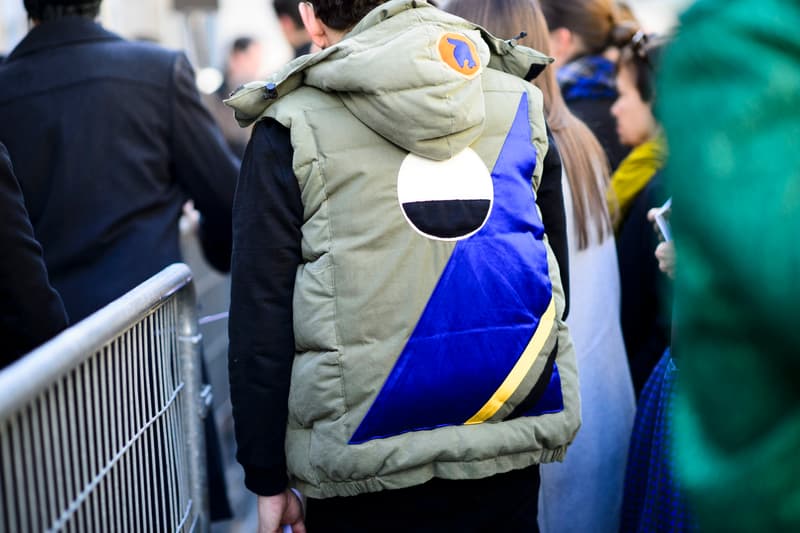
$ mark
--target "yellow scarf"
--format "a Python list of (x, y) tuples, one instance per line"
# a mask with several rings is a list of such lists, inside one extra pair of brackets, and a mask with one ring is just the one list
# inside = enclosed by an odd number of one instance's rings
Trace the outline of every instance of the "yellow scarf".
[(634, 200), (641, 190), (648, 184), (650, 180), (664, 165), (667, 155), (666, 145), (662, 135), (657, 135), (651, 139), (635, 147), (621, 163), (612, 176), (610, 186), (607, 193), (607, 200), (615, 232), (618, 231)]

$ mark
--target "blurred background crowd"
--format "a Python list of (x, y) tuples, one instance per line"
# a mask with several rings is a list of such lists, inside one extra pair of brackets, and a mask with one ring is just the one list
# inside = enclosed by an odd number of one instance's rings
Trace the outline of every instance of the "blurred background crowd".
[[(262, 75), (273, 72), (293, 56), (293, 46), (289, 44), (281, 30), (281, 25), (270, 0), (139, 0), (132, 2), (125, 0), (107, 0), (102, 3), (100, 20), (103, 26), (130, 39), (145, 39), (155, 41), (167, 47), (184, 49), (197, 70), (211, 67), (221, 74), (224, 70), (228, 53), (235, 40), (242, 37), (248, 37), (261, 43), (262, 51), (258, 64)], [(629, 0), (629, 4), (648, 31), (662, 33), (674, 25), (681, 10), (689, 4), (689, 0)], [(28, 31), (28, 21), (22, 2), (6, 1), (0, 3), (0, 55), (8, 54)], [(213, 93), (214, 80), (222, 81), (219, 77), (207, 74), (205, 90)]]

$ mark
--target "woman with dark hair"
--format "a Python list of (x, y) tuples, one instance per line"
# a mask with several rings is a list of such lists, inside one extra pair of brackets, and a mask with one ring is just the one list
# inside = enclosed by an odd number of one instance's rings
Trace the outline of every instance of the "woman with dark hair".
[[(655, 78), (664, 40), (638, 32), (621, 51), (617, 72), (617, 83), (620, 95), (611, 110), (617, 120), (620, 139), (634, 148), (612, 179), (612, 187), (616, 178), (622, 207), (628, 211), (621, 223), (619, 250), (623, 288), (623, 332), (628, 334), (629, 354), (636, 384), (644, 383), (639, 397), (635, 424), (631, 440), (625, 483), (621, 532), (688, 531), (694, 529), (684, 498), (674, 475), (674, 455), (672, 449), (674, 390), (678, 369), (668, 346), (670, 338), (671, 306), (665, 299), (665, 284), (669, 282), (659, 268), (655, 253), (657, 237), (648, 219), (648, 211), (661, 203), (664, 197), (659, 175), (665, 159), (665, 149), (660, 127), (653, 113), (655, 97)], [(621, 183), (619, 173), (626, 171), (625, 181)], [(675, 270), (672, 264), (665, 271)]]
[(550, 54), (555, 57), (558, 80), (564, 99), (572, 112), (586, 123), (603, 146), (613, 171), (629, 151), (618, 140), (610, 108), (617, 96), (615, 81), (615, 70), (616, 48), (628, 40), (636, 30), (635, 23), (621, 20), (613, 0), (539, 0), (550, 31)]
[(622, 292), (621, 317), (623, 334), (634, 386), (638, 396), (670, 340), (671, 321), (668, 282), (664, 275), (660, 273), (653, 253), (658, 243), (657, 237), (647, 219), (648, 210), (664, 203), (668, 196), (659, 173), (666, 161), (666, 148), (661, 130), (653, 111), (655, 99), (655, 71), (661, 51), (661, 41), (638, 32), (621, 52), (616, 79), (619, 95), (611, 110), (617, 124), (616, 128), (621, 142), (633, 149), (612, 176), (609, 194), (609, 205), (617, 236), (617, 246)]
[[(557, 144), (566, 177), (562, 180), (567, 214), (570, 296), (570, 315), (567, 319), (577, 354), (582, 405), (582, 426), (564, 462), (541, 466), (541, 481), (539, 523), (543, 532), (576, 531), (617, 532), (619, 523), (627, 449), (635, 411), (634, 396), (619, 321), (620, 291), (615, 244), (605, 200), (609, 174), (603, 150), (587, 126), (570, 112), (561, 96), (553, 67), (543, 71), (533, 82), (542, 92), (546, 119), (552, 133), (551, 149)], [(548, 29), (537, 0), (450, 0), (445, 6), (446, 10), (477, 23), (501, 38), (510, 38), (523, 30), (528, 33), (517, 42), (549, 54)]]

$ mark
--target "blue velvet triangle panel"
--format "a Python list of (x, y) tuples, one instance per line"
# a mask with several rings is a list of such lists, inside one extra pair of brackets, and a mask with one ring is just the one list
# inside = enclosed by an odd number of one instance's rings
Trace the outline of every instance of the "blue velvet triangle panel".
[(507, 377), (533, 336), (552, 297), (545, 247), (543, 243), (544, 229), (536, 208), (531, 179), (536, 163), (536, 150), (531, 141), (527, 95), (523, 94), (514, 120), (492, 173), (494, 200), (492, 211), (484, 227), (472, 237), (459, 241), (413, 332), (379, 394), (349, 442), (355, 444), (408, 432), (463, 424), (485, 404)]

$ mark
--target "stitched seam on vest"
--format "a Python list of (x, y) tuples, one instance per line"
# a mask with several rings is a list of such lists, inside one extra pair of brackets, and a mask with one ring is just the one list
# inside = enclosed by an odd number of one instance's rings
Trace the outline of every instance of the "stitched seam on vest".
[[(343, 481), (324, 481), (315, 485), (323, 490), (329, 487), (344, 486), (356, 486), (382, 479), (388, 479), (400, 476), (410, 472), (414, 472), (437, 465), (465, 465), (497, 462), (498, 460), (508, 458), (518, 458), (535, 456), (536, 458), (529, 464), (546, 464), (564, 456), (570, 444), (565, 443), (554, 447), (543, 447), (538, 449), (507, 453), (479, 459), (446, 461), (442, 460), (436, 460), (429, 463), (420, 464), (406, 469), (362, 478)], [(467, 476), (460, 479), (472, 479)]]
[[(345, 379), (344, 375), (342, 357), (342, 348), (343, 346), (339, 329), (340, 327), (338, 317), (339, 311), (338, 306), (336, 274), (337, 274), (336, 263), (336, 256), (333, 245), (335, 241), (333, 233), (332, 220), (330, 216), (330, 208), (324, 160), (319, 151), (319, 143), (316, 137), (317, 132), (312, 128), (308, 127), (315, 144), (315, 151), (317, 155), (316, 162), (319, 174), (321, 187), (324, 197), (324, 204), (328, 221), (327, 228), (329, 241), (328, 252), (331, 258), (331, 275), (333, 306), (333, 316), (335, 340), (337, 348), (337, 369), (339, 373), (339, 381), (344, 408), (344, 412), (339, 416), (343, 416), (349, 412), (349, 405), (346, 393)], [(308, 120), (307, 115), (308, 111), (303, 110), (304, 119), (309, 126), (313, 123)], [(339, 98), (342, 108), (346, 108)]]
[(487, 87), (484, 84), (483, 89), (484, 93), (498, 93), (509, 94), (520, 98), (522, 94), (525, 90), (525, 88), (520, 88), (520, 91), (512, 90), (507, 89), (509, 88), (495, 87), (497, 88)]
[[(456, 133), (456, 121), (455, 116), (451, 115), (448, 131), (451, 133), (444, 138), (447, 145), (447, 152), (454, 155), (452, 142), (450, 134)], [(424, 27), (430, 39), (433, 40), (444, 31), (437, 26), (437, 27), (426, 25)], [(429, 60), (436, 60), (435, 56), (434, 47), (429, 47)], [(452, 99), (448, 94), (445, 99), (448, 110), (450, 107), (450, 103)], [(397, 92), (401, 92), (407, 90), (413, 90), (418, 91), (419, 87), (410, 87)], [(418, 21), (421, 21), (418, 14), (414, 13), (417, 15)]]

